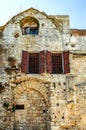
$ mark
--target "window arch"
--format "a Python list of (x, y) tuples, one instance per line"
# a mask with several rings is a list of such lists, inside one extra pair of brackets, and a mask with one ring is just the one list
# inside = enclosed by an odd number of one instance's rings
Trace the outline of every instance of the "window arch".
[(28, 16), (28, 17), (23, 18), (20, 22), (20, 25), (22, 29), (22, 34), (24, 35), (29, 34), (38, 35), (39, 25), (39, 23), (37, 19), (33, 17)]

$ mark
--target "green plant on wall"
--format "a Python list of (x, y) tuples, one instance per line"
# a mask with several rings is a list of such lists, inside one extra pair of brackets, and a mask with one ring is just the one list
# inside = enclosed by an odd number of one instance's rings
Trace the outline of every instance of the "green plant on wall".
[(13, 103), (12, 108), (12, 112), (15, 112), (16, 108), (16, 107)]
[(3, 104), (3, 107), (6, 108), (7, 111), (10, 110), (10, 111), (15, 112), (16, 108), (16, 105), (13, 104), (10, 109), (9, 108), (10, 105), (8, 104), (10, 103), (5, 101)]
[(3, 107), (7, 108), (5, 109), (8, 110), (9, 104), (8, 102), (4, 102), (3, 105)]

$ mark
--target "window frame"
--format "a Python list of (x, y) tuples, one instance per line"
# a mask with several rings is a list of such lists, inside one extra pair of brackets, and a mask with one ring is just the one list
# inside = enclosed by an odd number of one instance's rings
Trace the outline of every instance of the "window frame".
[(62, 53), (52, 53), (52, 74), (63, 74), (63, 64)]
[[(32, 54), (30, 53), (35, 54), (31, 52), (26, 51), (22, 51), (22, 61), (21, 72), (28, 74), (32, 74), (30, 73), (29, 72), (29, 55)], [(35, 52), (39, 54), (39, 73), (36, 74), (40, 74), (45, 72), (45, 51), (40, 51), (42, 52)], [(32, 73), (35, 74), (37, 73)]]
[[(39, 53), (29, 53), (29, 62), (28, 64), (29, 72), (27, 73), (32, 74), (39, 74)], [(35, 65), (36, 67), (37, 68), (34, 67)]]
[[(69, 52), (67, 51), (61, 53), (53, 53), (49, 51), (40, 51), (42, 52), (37, 52), (39, 55), (39, 62), (38, 60), (39, 64), (38, 63), (39, 67), (39, 72), (37, 73), (32, 72), (34, 73), (30, 73), (31, 74), (39, 74), (43, 73), (47, 72), (45, 73), (56, 74), (63, 74), (70, 73), (69, 58)], [(30, 53), (26, 51), (22, 51), (22, 65), (21, 72), (29, 74), (30, 71), (29, 70), (29, 61), (30, 63), (29, 59)], [(59, 63), (61, 67), (61, 72), (57, 72), (53, 73), (53, 72), (52, 68), (53, 69), (52, 65), (53, 67), (52, 59), (52, 55), (53, 55), (56, 54), (58, 56), (59, 54), (61, 58), (60, 61), (62, 63)], [(56, 63), (57, 64), (59, 61), (56, 62)], [(31, 53), (34, 54), (36, 53)]]
[[(26, 26), (28, 27), (23, 27), (22, 32), (23, 35), (30, 35), (28, 34), (33, 35), (38, 35), (39, 30), (38, 27), (32, 27)], [(35, 33), (32, 32), (35, 31)], [(27, 31), (28, 28), (28, 33)]]

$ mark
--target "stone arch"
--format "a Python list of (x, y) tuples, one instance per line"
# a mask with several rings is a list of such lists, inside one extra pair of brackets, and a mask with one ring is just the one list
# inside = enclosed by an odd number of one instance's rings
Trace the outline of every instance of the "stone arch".
[(44, 83), (39, 81), (29, 80), (31, 81), (26, 80), (28, 81), (24, 81), (17, 85), (17, 87), (13, 90), (14, 98), (15, 103), (16, 101), (17, 100), (19, 95), (22, 93), (24, 92), (22, 91), (27, 91), (27, 92), (31, 90), (34, 90), (39, 92), (43, 97), (45, 101), (47, 106), (49, 105), (48, 96), (48, 89), (46, 88), (46, 84), (48, 83)]
[(39, 23), (37, 19), (36, 18), (31, 16), (28, 16), (24, 18), (20, 21), (20, 26), (22, 27), (26, 25), (27, 23), (27, 26), (35, 26), (39, 27)]
[(49, 111), (48, 96), (49, 98), (48, 94), (47, 96), (48, 90), (46, 86), (47, 82), (42, 82), (39, 78), (38, 80), (34, 78), (31, 80), (29, 79), (25, 80), (21, 81), (23, 80), (21, 80), (13, 91), (14, 99), (15, 104), (18, 105), (23, 105), (24, 107), (24, 108), (21, 112), (21, 110), (16, 109), (14, 119), (14, 128), (16, 129), (20, 129), (21, 126), (22, 128), (23, 129), (30, 129), (45, 130), (43, 129), (47, 130), (48, 128), (48, 120), (49, 116), (48, 109)]
[(20, 21), (20, 25), (22, 32), (22, 34), (38, 34), (39, 27), (39, 23), (37, 19), (31, 16), (28, 16), (24, 18)]

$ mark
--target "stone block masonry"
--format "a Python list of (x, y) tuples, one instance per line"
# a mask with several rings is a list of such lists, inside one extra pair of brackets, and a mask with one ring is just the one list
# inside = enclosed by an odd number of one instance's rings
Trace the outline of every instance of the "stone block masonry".
[(86, 122), (85, 124), (86, 116), (86, 30), (70, 29), (69, 22), (70, 24), (69, 16), (65, 15), (48, 15), (45, 13), (33, 8), (31, 8), (18, 14), (8, 21), (4, 26), (0, 27), (0, 130), (86, 130)]

